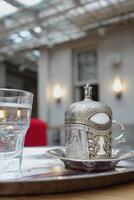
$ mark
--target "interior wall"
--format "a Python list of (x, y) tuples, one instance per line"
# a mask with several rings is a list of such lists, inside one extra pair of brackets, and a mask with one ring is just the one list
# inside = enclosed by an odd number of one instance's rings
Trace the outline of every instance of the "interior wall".
[(2, 88), (6, 87), (6, 65), (5, 67), (4, 63), (0, 63), (0, 88)]
[[(42, 105), (40, 108), (39, 117), (43, 117), (43, 112), (48, 112), (48, 118), (43, 118), (45, 121), (46, 119), (50, 126), (60, 126), (64, 124), (64, 115), (65, 107), (70, 104), (73, 100), (73, 51), (78, 50), (82, 48), (96, 48), (98, 53), (98, 65), (99, 69), (98, 74), (99, 75), (100, 101), (107, 104), (112, 108), (113, 112), (113, 118), (123, 122), (127, 124), (134, 124), (134, 95), (133, 91), (134, 81), (134, 69), (133, 65), (134, 61), (134, 29), (131, 28), (122, 30), (117, 30), (110, 32), (106, 33), (103, 37), (90, 37), (87, 39), (82, 40), (73, 42), (71, 47), (71, 43), (68, 45), (63, 45), (59, 47), (55, 47), (49, 50), (49, 54), (47, 58), (49, 57), (49, 62), (46, 64), (49, 69), (49, 74), (45, 75), (43, 71), (40, 71), (41, 77), (42, 77), (39, 84), (43, 88), (40, 90), (39, 99), (42, 96)], [(119, 73), (124, 82), (126, 86), (126, 89), (123, 94), (122, 99), (117, 100), (112, 90), (112, 83), (115, 76), (116, 72), (113, 65), (118, 56), (120, 59), (120, 71)], [(63, 98), (61, 104), (56, 104), (51, 94), (47, 100), (50, 104), (45, 104), (45, 100), (46, 86), (45, 82), (46, 76), (49, 80), (50, 92), (52, 95), (52, 89), (54, 85), (58, 83), (62, 86), (64, 93)], [(49, 144), (52, 145), (52, 133), (50, 130), (49, 137)], [(64, 144), (64, 130), (61, 136), (61, 144)], [(45, 64), (42, 63), (42, 68), (46, 68)], [(44, 52), (41, 59), (45, 58)], [(50, 108), (46, 110), (44, 108), (46, 106)], [(129, 140), (132, 136), (130, 134)], [(44, 93), (44, 98), (42, 95)]]
[[(39, 107), (38, 105), (39, 111), (39, 117), (48, 123), (48, 144), (51, 145), (53, 144), (53, 134), (54, 136), (54, 140), (56, 140), (55, 136), (56, 137), (60, 137), (60, 144), (64, 144), (64, 113), (65, 109), (72, 101), (72, 90), (73, 86), (72, 81), (72, 58), (71, 49), (69, 48), (61, 48), (57, 49), (47, 50), (42, 50), (42, 55), (39, 61), (38, 74), (38, 88), (39, 96), (38, 94), (39, 100)], [(52, 94), (53, 89), (55, 84), (60, 84), (62, 88), (62, 98), (60, 103), (57, 103), (53, 97)]]
[(51, 60), (50, 64), (51, 70), (51, 85), (52, 91), (56, 84), (60, 84), (62, 89), (62, 98), (60, 103), (57, 103), (53, 97), (52, 95), (51, 103), (52, 102), (50, 110), (50, 115), (49, 117), (50, 121), (50, 125), (55, 125), (55, 126), (64, 124), (64, 111), (67, 105), (69, 105), (72, 101), (72, 60), (71, 49), (67, 48), (63, 49), (51, 50)]
[(39, 52), (41, 52), (41, 54), (40, 58), (38, 62), (38, 93), (38, 117), (48, 123), (49, 104), (50, 99), (48, 98), (48, 94), (50, 77), (49, 73), (50, 69), (49, 62), (49, 53), (47, 49), (43, 49)]
[[(112, 108), (113, 112), (113, 118), (117, 119), (123, 122), (124, 123), (130, 124), (134, 123), (134, 91), (133, 93), (134, 87), (134, 69), (133, 65), (134, 61), (134, 29), (129, 29), (131, 30), (127, 30), (116, 32), (117, 31), (107, 34), (106, 35), (106, 36), (100, 40), (98, 47), (99, 63), (98, 61), (99, 67), (99, 71), (100, 91), (100, 95), (101, 101), (105, 102)], [(112, 85), (114, 77), (119, 74), (120, 78), (122, 79), (125, 86), (125, 90), (123, 94), (121, 99), (117, 99), (114, 94), (112, 90)], [(114, 63), (116, 59), (120, 59), (120, 65), (118, 70), (114, 69)]]

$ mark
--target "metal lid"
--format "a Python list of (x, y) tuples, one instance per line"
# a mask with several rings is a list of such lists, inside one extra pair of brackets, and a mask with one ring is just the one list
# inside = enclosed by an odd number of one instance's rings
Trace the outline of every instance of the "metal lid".
[(110, 108), (106, 105), (99, 103), (101, 102), (93, 101), (91, 95), (92, 97), (92, 88), (88, 82), (84, 88), (85, 90), (85, 97), (83, 101), (76, 102), (67, 107), (65, 111), (65, 124), (81, 124), (90, 125), (92, 124), (89, 119), (94, 115), (98, 113), (106, 113), (109, 117), (111, 120), (112, 116), (112, 112)]

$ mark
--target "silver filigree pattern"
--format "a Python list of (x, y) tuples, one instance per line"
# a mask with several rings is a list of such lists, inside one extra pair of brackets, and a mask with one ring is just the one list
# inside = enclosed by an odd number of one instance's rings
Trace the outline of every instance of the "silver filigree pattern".
[[(91, 97), (91, 89), (88, 83), (85, 88), (85, 97), (84, 101), (77, 102), (72, 104), (66, 109), (65, 114), (65, 135), (66, 155), (68, 158), (79, 159), (87, 159), (85, 160), (94, 159), (106, 159), (111, 157), (111, 138), (112, 116), (112, 111), (108, 106), (92, 100)], [(102, 113), (106, 115), (108, 120), (102, 123), (98, 123), (90, 119), (97, 114), (99, 114)], [(119, 124), (122, 130), (124, 130), (121, 126), (120, 124)], [(120, 138), (118, 138), (118, 141), (120, 141)]]
[[(108, 134), (110, 138), (111, 136), (111, 124), (112, 112), (110, 108), (108, 106), (100, 104), (99, 102), (95, 102), (90, 99), (90, 95), (89, 93), (91, 90), (86, 87), (87, 92), (84, 93), (86, 93), (85, 100), (77, 103), (74, 103), (67, 108), (65, 114), (65, 135), (66, 155), (67, 157), (75, 159), (96, 159), (102, 157), (102, 158), (106, 158), (111, 155), (110, 154), (111, 150), (110, 151), (111, 144), (106, 141), (108, 140), (103, 139), (104, 143), (100, 144), (100, 139), (102, 136), (105, 138)], [(105, 113), (109, 116), (109, 120), (107, 123), (103, 124), (98, 124), (90, 120), (90, 118), (96, 114), (101, 112)], [(103, 152), (102, 154), (101, 156), (101, 152)]]

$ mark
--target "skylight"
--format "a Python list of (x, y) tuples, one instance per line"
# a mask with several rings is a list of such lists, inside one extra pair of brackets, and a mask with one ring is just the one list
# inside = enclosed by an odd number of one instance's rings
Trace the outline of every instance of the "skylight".
[[(100, 10), (98, 9), (104, 8), (108, 6), (108, 1), (106, 0), (101, 0), (97, 1), (94, 1), (90, 2), (84, 6), (85, 9), (91, 11)], [(109, 0), (113, 2), (114, 1), (116, 0)], [(117, 1), (116, 2), (117, 4)]]
[(14, 42), (12, 43), (21, 43), (23, 40), (19, 35), (15, 33), (16, 34), (11, 34), (9, 38)]
[(31, 39), (32, 37), (31, 33), (29, 32), (31, 31), (25, 30), (22, 31), (18, 34), (23, 38), (27, 39)]
[(0, 18), (4, 17), (8, 15), (12, 14), (17, 11), (17, 8), (13, 6), (5, 1), (1, 0), (0, 3), (0, 9), (1, 7), (0, 14)]
[(42, 0), (15, 0), (18, 2), (22, 4), (27, 7), (32, 6), (34, 6), (42, 2)]
[(40, 33), (42, 30), (43, 29), (39, 26), (35, 26), (37, 27), (33, 27), (35, 28), (33, 29), (36, 33)]
[[(45, 45), (51, 47), (59, 43), (70, 41), (75, 39), (84, 37), (90, 35), (90, 31), (94, 29), (98, 33), (101, 35), (104, 35), (104, 28), (111, 25), (115, 23), (122, 22), (128, 23), (129, 18), (132, 19), (134, 18), (134, 13), (132, 9), (134, 6), (134, 0), (78, 0), (79, 4), (76, 0), (14, 0), (0, 0), (0, 18), (2, 24), (0, 26), (0, 39), (2, 42), (0, 45), (0, 52), (5, 52), (9, 50), (9, 52), (24, 49), (38, 48), (40, 46)], [(34, 57), (39, 57), (39, 52), (37, 51), (33, 51)], [(124, 14), (122, 16), (121, 10)], [(16, 14), (9, 15), (13, 13)]]

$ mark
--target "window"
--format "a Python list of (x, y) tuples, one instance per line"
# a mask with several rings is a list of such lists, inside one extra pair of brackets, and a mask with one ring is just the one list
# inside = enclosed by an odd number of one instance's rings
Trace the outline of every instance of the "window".
[[(98, 97), (99, 93), (98, 95), (99, 87), (97, 83), (95, 84), (91, 84), (92, 89), (93, 87), (92, 92), (92, 99), (96, 101), (100, 100), (99, 99), (99, 95)], [(79, 87), (80, 99), (81, 100), (85, 99), (84, 98), (84, 87), (83, 89), (84, 84), (83, 86)]]
[(74, 81), (75, 93), (75, 97), (74, 97), (76, 101), (81, 100), (83, 100), (84, 96), (84, 91), (83, 87), (87, 82), (91, 83), (92, 88), (93, 86), (93, 90), (92, 97), (93, 99), (98, 101), (99, 97), (98, 90), (99, 92), (98, 79), (98, 73), (97, 56), (97, 51), (95, 50), (87, 50), (83, 51), (77, 52), (75, 54), (75, 66), (74, 75), (75, 79)]

